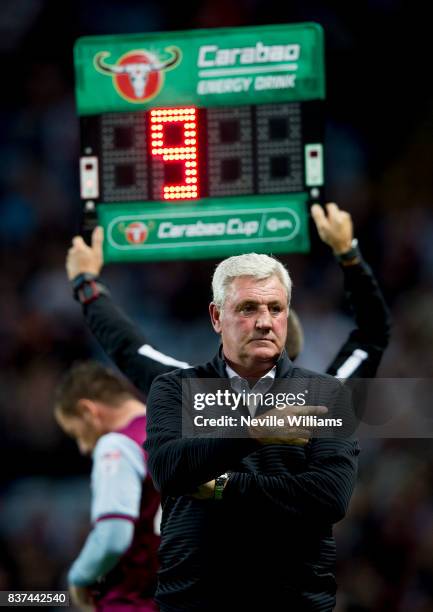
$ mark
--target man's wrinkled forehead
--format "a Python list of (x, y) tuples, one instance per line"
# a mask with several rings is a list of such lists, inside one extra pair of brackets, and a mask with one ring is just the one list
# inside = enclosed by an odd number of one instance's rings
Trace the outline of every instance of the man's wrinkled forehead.
[(242, 276), (234, 277), (227, 286), (225, 305), (248, 301), (260, 303), (279, 302), (283, 305), (287, 305), (287, 292), (283, 284), (277, 275), (272, 275), (262, 279), (251, 276)]

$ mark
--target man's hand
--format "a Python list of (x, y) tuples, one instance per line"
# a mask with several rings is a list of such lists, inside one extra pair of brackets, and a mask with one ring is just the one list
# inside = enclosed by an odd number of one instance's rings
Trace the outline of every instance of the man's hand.
[(298, 446), (305, 446), (309, 441), (312, 434), (311, 430), (306, 429), (302, 427), (291, 426), (288, 421), (288, 417), (293, 416), (324, 416), (329, 410), (323, 406), (295, 406), (287, 406), (281, 409), (274, 409), (261, 415), (261, 418), (274, 416), (278, 419), (283, 419), (285, 423), (283, 426), (250, 425), (248, 429), (250, 436), (254, 438), (261, 444), (288, 444)]
[(335, 255), (339, 255), (347, 252), (351, 249), (351, 245), (353, 238), (353, 225), (351, 215), (347, 212), (342, 210), (334, 203), (326, 203), (327, 217), (322, 207), (318, 204), (314, 204), (311, 208), (311, 213), (321, 240), (327, 244), (332, 248)]
[(73, 604), (82, 610), (86, 610), (89, 611), (94, 609), (94, 603), (91, 591), (88, 587), (84, 587), (70, 584), (69, 589), (71, 600)]
[(198, 487), (196, 492), (191, 496), (194, 498), (200, 500), (214, 499), (215, 487), (215, 480), (212, 480), (203, 484)]
[(99, 275), (103, 266), (103, 228), (99, 226), (93, 230), (91, 241), (91, 247), (86, 244), (81, 236), (75, 236), (72, 241), (72, 246), (68, 251), (66, 262), (66, 268), (68, 279), (72, 280), (81, 273), (89, 273)]

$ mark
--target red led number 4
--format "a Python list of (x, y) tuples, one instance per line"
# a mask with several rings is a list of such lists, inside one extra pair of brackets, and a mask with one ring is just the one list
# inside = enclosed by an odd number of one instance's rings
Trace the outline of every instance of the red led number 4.
[(164, 174), (162, 196), (163, 200), (178, 200), (197, 199), (199, 195), (198, 184), (197, 159), (198, 152), (197, 147), (197, 108), (179, 108), (177, 109), (154, 109), (150, 111), (150, 130), (151, 152), (153, 157), (162, 159), (164, 166)]

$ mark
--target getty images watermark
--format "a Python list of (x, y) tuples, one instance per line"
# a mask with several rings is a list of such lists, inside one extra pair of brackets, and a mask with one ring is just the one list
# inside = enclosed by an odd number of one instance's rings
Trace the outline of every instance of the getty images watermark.
[[(194, 427), (242, 427), (259, 426), (271, 428), (297, 427), (302, 428), (331, 427), (343, 427), (343, 418), (337, 418), (319, 417), (315, 412), (315, 407), (309, 407), (299, 410), (289, 410), (295, 407), (307, 407), (308, 388), (303, 392), (293, 393), (289, 392), (265, 393), (248, 391), (244, 389), (239, 392), (219, 389), (215, 392), (197, 392), (192, 395), (192, 403), (194, 411), (204, 411), (205, 409), (217, 407), (239, 413), (248, 411), (248, 414), (240, 414), (236, 416), (224, 414), (211, 417), (200, 414), (192, 415)], [(254, 416), (259, 408), (266, 408), (269, 413), (264, 413), (259, 416)], [(307, 414), (311, 409), (311, 414)]]
[(345, 423), (351, 422), (350, 399), (344, 387), (336, 380), (329, 377), (313, 378), (304, 379), (264, 379), (251, 389), (246, 381), (239, 379), (185, 379), (182, 386), (183, 398), (182, 433), (184, 437), (250, 437), (253, 429), (256, 437), (290, 437), (295, 438), (316, 436), (319, 429), (321, 436), (328, 437), (338, 431), (345, 432)]
[(409, 378), (348, 379), (340, 381), (329, 376), (313, 375), (309, 378), (266, 379), (252, 389), (241, 379), (230, 380), (226, 378), (202, 379), (182, 379), (182, 437), (251, 437), (252, 429), (256, 437), (293, 437), (386, 438), (433, 438), (433, 379)]

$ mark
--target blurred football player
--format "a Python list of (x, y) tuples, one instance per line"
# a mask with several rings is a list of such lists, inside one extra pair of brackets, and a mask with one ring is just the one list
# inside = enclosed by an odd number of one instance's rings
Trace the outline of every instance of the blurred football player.
[(69, 571), (68, 580), (72, 600), (79, 607), (95, 606), (97, 610), (139, 610), (146, 612), (157, 610), (152, 598), (156, 583), (158, 536), (154, 533), (159, 506), (159, 497), (147, 472), (145, 453), (142, 447), (146, 434), (146, 406), (137, 398), (128, 382), (109, 369), (95, 362), (85, 362), (71, 368), (57, 388), (55, 402), (55, 417), (61, 428), (77, 442), (80, 452), (92, 455), (93, 463), (91, 478), (91, 513), (92, 529), (79, 555)]

